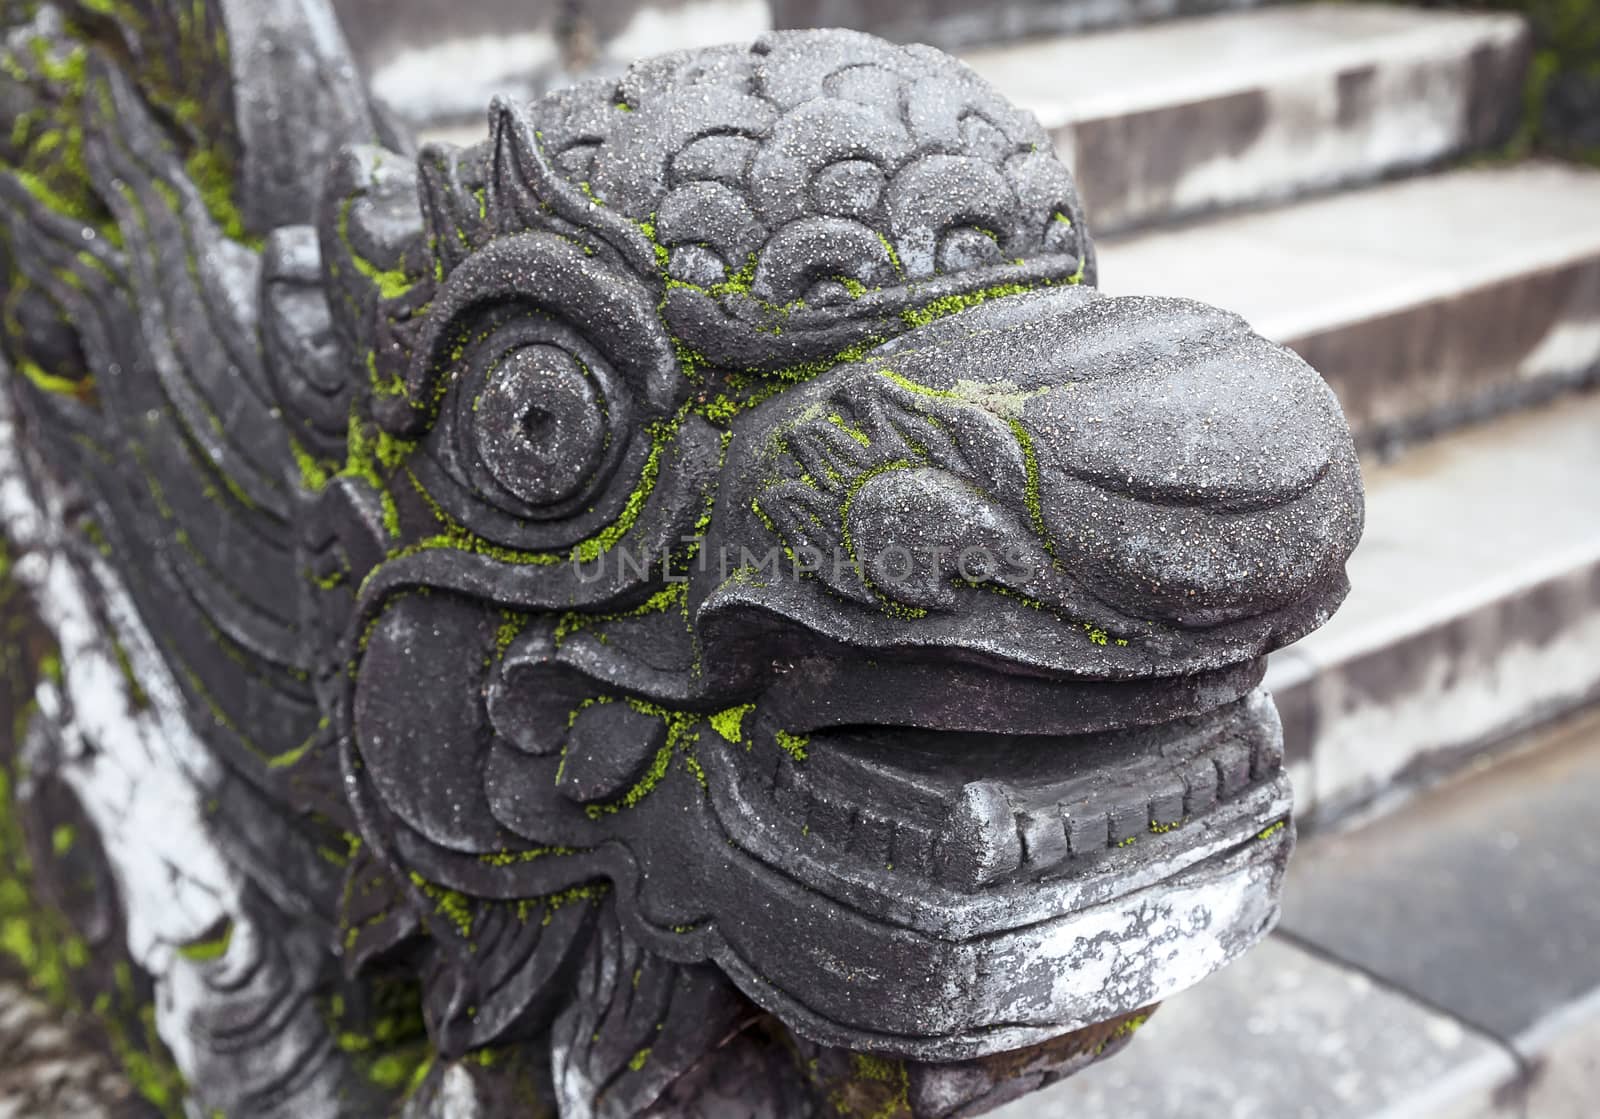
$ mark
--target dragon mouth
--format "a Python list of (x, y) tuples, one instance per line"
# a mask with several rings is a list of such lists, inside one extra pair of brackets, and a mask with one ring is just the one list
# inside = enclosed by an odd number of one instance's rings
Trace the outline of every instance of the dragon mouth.
[(1269, 699), (1258, 688), (1215, 710), (1139, 730), (1051, 735), (854, 725), (831, 728), (768, 750), (760, 728), (747, 750), (709, 751), (712, 801), (739, 876), (739, 898), (767, 914), (764, 926), (728, 925), (718, 962), (751, 997), (817, 1041), (929, 1060), (960, 1060), (1023, 1048), (1161, 1001), (1235, 958), (1272, 928), (1293, 833), (1278, 723)]
[(794, 842), (832, 850), (870, 869), (921, 878), (960, 892), (1092, 873), (1114, 853), (1179, 832), (1251, 790), (1275, 782), (1282, 770), (1281, 740), (1251, 720), (1226, 717), (1200, 716), (1160, 727), (1099, 734), (1049, 735), (927, 730), (907, 727), (856, 726), (817, 731), (803, 741), (783, 735), (790, 748), (767, 751), (766, 762), (744, 785), (750, 794), (767, 802)]
[(802, 736), (758, 725), (750, 749), (735, 757), (717, 809), (723, 828), (734, 843), (770, 866), (853, 908), (943, 936), (1041, 919), (1140, 888), (1220, 849), (1276, 827), (1289, 816), (1290, 797), (1276, 712), (1263, 692), (1257, 689), (1217, 709), (1155, 726), (1097, 733), (1047, 734), (862, 725), (826, 728)]

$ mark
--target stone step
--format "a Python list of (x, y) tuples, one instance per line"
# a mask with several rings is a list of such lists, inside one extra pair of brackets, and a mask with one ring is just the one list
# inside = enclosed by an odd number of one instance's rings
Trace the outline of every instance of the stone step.
[(1416, 437), (1538, 399), (1600, 373), (1600, 170), (1530, 161), (1523, 164), (1455, 170), (1179, 228), (1100, 241), (1101, 287), (1115, 294), (1150, 293), (1190, 296), (1241, 312), (1262, 333), (1295, 348), (1323, 373), (1337, 392), (1361, 444), (1369, 447)]
[(1593, 948), (1600, 917), (1600, 830), (1595, 827), (1593, 797), (1600, 784), (1600, 710), (1589, 710), (1510, 761), (1448, 784), (1414, 803), (1409, 811), (1355, 831), (1306, 841), (1291, 863), (1282, 926), (1263, 946), (1165, 1005), (1122, 1054), (1063, 1083), (990, 1114), (995, 1119), (1169, 1119), (1192, 1116), (1279, 1119), (1591, 1119), (1600, 1085), (1600, 955)]
[(1091, 34), (1040, 39), (964, 54), (966, 61), (1014, 101), (1036, 113), (1077, 177), (1094, 231), (1108, 233), (1226, 206), (1272, 201), (1416, 168), (1499, 142), (1516, 123), (1528, 54), (1527, 28), (1519, 17), (1383, 6), (1319, 3), (1221, 13)]
[(1519, 734), (1600, 696), (1600, 395), (1589, 392), (1434, 441), (1391, 464), (1367, 467), (1367, 522), (1363, 540), (1347, 566), (1353, 590), (1326, 627), (1273, 657), (1267, 679), (1284, 719), (1286, 746), (1302, 821), (1321, 827), (1388, 805)]

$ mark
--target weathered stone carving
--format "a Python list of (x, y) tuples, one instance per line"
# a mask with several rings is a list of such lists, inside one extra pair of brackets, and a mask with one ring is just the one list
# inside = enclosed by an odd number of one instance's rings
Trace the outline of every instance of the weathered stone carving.
[[(746, 45), (660, 58), (527, 104), (496, 103), (485, 144), (408, 151), (365, 98), (318, 0), (87, 0), (9, 8), (2, 94), (16, 124), (0, 142), (5, 329), (0, 506), (35, 642), (15, 653), (41, 709), (15, 745), (21, 868), (47, 888), (68, 860), (106, 884), (69, 912), (93, 953), (127, 954), (196, 1109), (233, 1115), (520, 1115), (538, 1103), (567, 1116), (967, 1116), (1081, 1067), (1124, 1042), (1149, 1006), (1222, 965), (1266, 932), (1292, 838), (1277, 716), (1259, 685), (1265, 653), (1317, 626), (1337, 604), (1362, 518), (1358, 471), (1338, 405), (1313, 370), (1227, 313), (1180, 299), (1102, 297), (1072, 180), (1036, 124), (943, 54), (842, 32), (783, 32)], [(68, 959), (56, 986), (86, 1003), (112, 979)], [(175, 1080), (147, 1090), (176, 1108)]]

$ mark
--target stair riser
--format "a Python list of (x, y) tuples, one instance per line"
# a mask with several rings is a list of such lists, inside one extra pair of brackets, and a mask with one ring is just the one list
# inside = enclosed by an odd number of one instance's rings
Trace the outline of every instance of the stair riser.
[(1505, 281), (1414, 304), (1385, 315), (1333, 326), (1284, 340), (1325, 376), (1337, 395), (1362, 448), (1389, 446), (1529, 405), (1600, 376), (1600, 254), (1590, 258), (1507, 277)]
[(1228, 207), (1272, 202), (1430, 165), (1459, 153), (1487, 148), (1503, 141), (1515, 125), (1528, 55), (1526, 33), (1508, 21), (1498, 35), (1442, 57), (1423, 40), (1397, 55), (1370, 62), (1275, 76), (1259, 84), (1201, 99), (1057, 124), (1052, 131), (1062, 158), (1075, 170), (1095, 232), (1113, 233)]

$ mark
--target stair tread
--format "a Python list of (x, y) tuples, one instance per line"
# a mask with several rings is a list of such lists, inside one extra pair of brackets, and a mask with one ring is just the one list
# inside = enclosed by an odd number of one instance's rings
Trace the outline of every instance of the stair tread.
[(1153, 293), (1197, 298), (1236, 310), (1267, 336), (1286, 341), (1531, 271), (1600, 255), (1600, 169), (1535, 160), (1512, 165), (1461, 169), (1388, 183), (1266, 210), (1218, 217), (1181, 227), (1100, 241), (1100, 286), (1113, 294)]
[(1527, 23), (1517, 14), (1458, 12), (1363, 4), (1309, 3), (1204, 15), (1091, 34), (1040, 39), (965, 54), (964, 59), (1004, 94), (1039, 117), (1064, 161), (1074, 170), (1094, 230), (1104, 235), (1229, 207), (1264, 204), (1437, 164), (1450, 156), (1498, 145), (1515, 126), (1529, 51)]

